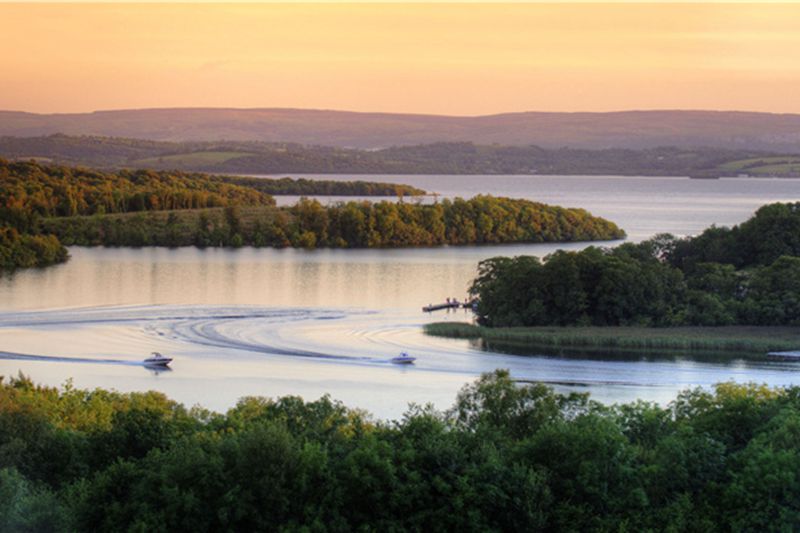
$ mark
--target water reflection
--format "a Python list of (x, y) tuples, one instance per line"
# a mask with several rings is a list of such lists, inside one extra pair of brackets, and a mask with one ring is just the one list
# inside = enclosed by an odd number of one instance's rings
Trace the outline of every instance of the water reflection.
[[(259, 249), (168, 249), (152, 248), (130, 249), (70, 248), (72, 258), (68, 263), (48, 269), (22, 271), (0, 280), (0, 309), (33, 309), (97, 305), (166, 304), (186, 303), (271, 305), (282, 306), (353, 306), (371, 308), (418, 308), (432, 301), (443, 301), (447, 296), (463, 298), (481, 259), (502, 254), (517, 255), (521, 253), (545, 255), (557, 249), (556, 245), (517, 245), (513, 246), (426, 249), (422, 250), (321, 250), (314, 251)], [(581, 248), (586, 244), (571, 244), (569, 248)]]
[(742, 363), (743, 365), (752, 364), (754, 368), (762, 366), (764, 361), (764, 353), (748, 351), (737, 352), (725, 351), (708, 351), (677, 349), (650, 349), (646, 350), (616, 347), (564, 346), (553, 346), (543, 345), (538, 347), (519, 342), (500, 340), (468, 339), (469, 346), (473, 349), (491, 353), (498, 353), (523, 356), (548, 357), (595, 360), (640, 361), (673, 361), (686, 360), (717, 364), (727, 364)]
[(143, 367), (152, 375), (156, 377), (162, 374), (169, 373), (173, 371), (170, 367), (162, 365), (152, 365), (144, 364)]

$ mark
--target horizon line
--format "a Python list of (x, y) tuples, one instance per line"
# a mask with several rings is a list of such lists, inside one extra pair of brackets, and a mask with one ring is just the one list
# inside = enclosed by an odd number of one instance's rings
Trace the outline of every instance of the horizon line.
[(224, 106), (166, 106), (164, 107), (142, 107), (97, 109), (88, 111), (60, 111), (50, 112), (30, 111), (15, 109), (0, 109), (0, 113), (14, 113), (43, 116), (66, 115), (85, 115), (120, 112), (175, 111), (290, 111), (371, 115), (394, 115), (463, 118), (479, 118), (508, 115), (537, 114), (570, 115), (590, 115), (636, 113), (728, 113), (774, 115), (800, 115), (800, 112), (786, 111), (782, 112), (741, 109), (678, 108), (635, 108), (598, 111), (584, 110), (560, 111), (538, 110), (532, 109), (517, 111), (503, 111), (494, 113), (476, 114), (453, 114), (426, 112), (381, 111), (343, 109), (316, 107), (246, 107)]

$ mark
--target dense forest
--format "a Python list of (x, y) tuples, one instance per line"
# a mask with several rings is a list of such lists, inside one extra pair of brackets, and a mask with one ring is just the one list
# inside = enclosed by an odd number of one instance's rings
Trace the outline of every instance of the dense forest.
[[(65, 164), (77, 164), (103, 168), (143, 168), (249, 174), (304, 173), (403, 174), (592, 174), (713, 177), (745, 174), (757, 176), (800, 176), (800, 156), (744, 149), (663, 147), (642, 149), (616, 149), (544, 148), (537, 146), (478, 145), (468, 142), (444, 142), (412, 146), (389, 147), (376, 150), (364, 150), (285, 143), (271, 143), (247, 141), (187, 142), (180, 143), (103, 137), (52, 135), (28, 138), (0, 137), (0, 156), (15, 159), (43, 158)], [(285, 194), (323, 194), (319, 192), (302, 191)], [(278, 190), (265, 190), (271, 194), (279, 194)]]
[(31, 161), (21, 162), (10, 162), (0, 159), (0, 205), (7, 216), (11, 210), (43, 217), (133, 212), (139, 211), (191, 209), (226, 206), (275, 205), (269, 194), (311, 195), (377, 195), (400, 196), (424, 194), (424, 192), (409, 186), (359, 181), (347, 182), (254, 178), (211, 175), (176, 171), (128, 170), (106, 172), (82, 168), (46, 165)]
[[(47, 227), (49, 218), (151, 211), (166, 212), (203, 208), (224, 207), (271, 206), (276, 203), (268, 193), (288, 194), (397, 195), (415, 195), (423, 192), (408, 186), (367, 182), (340, 182), (281, 179), (271, 180), (241, 177), (222, 177), (193, 173), (139, 170), (110, 172), (42, 164), (33, 161), (11, 162), (0, 159), (0, 270), (48, 265), (65, 261), (68, 256), (66, 249)], [(137, 243), (159, 242), (158, 238), (146, 235), (138, 238)], [(230, 234), (223, 242), (237, 244), (239, 237)], [(148, 228), (136, 227), (130, 231), (148, 232)], [(203, 241), (199, 237), (185, 244), (192, 244)], [(221, 240), (211, 240), (206, 244), (220, 244)], [(80, 239), (70, 238), (67, 243), (72, 244)]]
[(371, 248), (474, 244), (493, 244), (513, 242), (551, 242), (609, 240), (624, 237), (624, 232), (611, 222), (594, 216), (581, 209), (569, 209), (522, 200), (479, 196), (469, 200), (447, 199), (431, 205), (402, 202), (347, 202), (324, 206), (316, 200), (302, 199), (291, 207), (228, 208), (224, 209), (78, 217), (45, 218), (41, 224), (43, 231), (54, 234), (66, 244), (120, 246), (158, 245), (163, 246), (239, 246)]
[[(315, 247), (387, 247), (534, 242), (608, 240), (623, 237), (624, 233), (612, 223), (580, 209), (567, 209), (528, 201), (481, 196), (468, 200), (446, 200), (430, 205), (402, 201), (407, 189), (391, 185), (401, 201), (342, 202), (326, 206), (317, 201), (303, 198), (291, 207), (276, 208), (274, 199), (263, 191), (265, 180), (242, 177), (222, 177), (173, 171), (123, 170), (112, 172), (0, 160), (0, 227), (11, 230), (0, 244), (0, 257), (6, 258), (4, 266), (31, 266), (65, 259), (67, 252), (60, 247), (56, 254), (40, 243), (56, 246), (59, 238), (62, 244), (124, 246), (157, 245)], [(33, 261), (20, 252), (21, 246), (49, 252)], [(380, 184), (357, 182), (343, 184), (351, 190)], [(301, 180), (288, 183), (305, 186), (312, 182)], [(286, 180), (272, 180), (273, 185), (285, 186)], [(32, 235), (49, 236), (32, 240)]]
[(203, 174), (188, 174), (140, 170), (111, 173), (81, 168), (42, 165), (35, 162), (7, 162), (0, 159), (0, 203), (6, 215), (19, 212), (21, 216), (33, 215), (43, 217), (135, 212), (139, 211), (188, 209), (234, 205), (274, 205), (274, 200), (268, 195), (254, 189), (225, 182), (220, 178)]
[(710, 228), (698, 236), (681, 239), (666, 234), (639, 244), (626, 243), (613, 249), (589, 248), (579, 252), (558, 251), (541, 261), (537, 257), (493, 258), (482, 262), (471, 290), (479, 300), (478, 313), (480, 323), (489, 326), (593, 325), (598, 326), (636, 325), (670, 326), (685, 325), (800, 325), (800, 204), (778, 204), (761, 207), (751, 219), (733, 228)]
[(546, 386), (516, 384), (505, 371), (496, 371), (463, 388), (451, 410), (441, 412), (413, 405), (399, 421), (381, 422), (326, 397), (309, 403), (297, 398), (244, 398), (225, 414), (186, 408), (155, 392), (125, 394), (102, 390), (54, 389), (37, 386), (24, 377), (0, 382), (0, 531), (605, 531), (791, 531), (800, 521), (797, 499), (800, 489), (800, 390), (725, 383), (712, 392), (697, 389), (684, 391), (667, 408), (644, 402), (603, 407), (584, 394), (558, 395)]
[(87, 214), (120, 213), (169, 209), (173, 210), (232, 205), (275, 205), (272, 197), (254, 189), (224, 182), (220, 179), (204, 175), (145, 171), (121, 171), (117, 173), (106, 173), (85, 169), (43, 165), (33, 162), (10, 162), (0, 159), (0, 270), (48, 265), (65, 261), (68, 256), (67, 251), (52, 233), (41, 229), (42, 220), (48, 217), (64, 217)]

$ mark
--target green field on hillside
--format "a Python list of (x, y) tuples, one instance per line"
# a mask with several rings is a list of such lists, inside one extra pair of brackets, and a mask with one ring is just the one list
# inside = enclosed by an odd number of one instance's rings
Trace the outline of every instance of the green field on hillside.
[(800, 157), (786, 156), (777, 156), (773, 157), (767, 157), (743, 159), (727, 162), (718, 166), (720, 170), (726, 172), (744, 172), (755, 175), (762, 174), (782, 174), (800, 172)]
[(786, 175), (800, 173), (800, 160), (792, 163), (784, 163), (774, 164), (750, 168), (746, 171), (751, 174), (762, 175)]

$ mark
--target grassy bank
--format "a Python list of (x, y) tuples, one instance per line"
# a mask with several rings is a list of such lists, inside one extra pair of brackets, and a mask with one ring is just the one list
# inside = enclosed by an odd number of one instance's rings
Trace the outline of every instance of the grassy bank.
[(424, 328), (428, 335), (455, 338), (480, 339), (487, 343), (505, 346), (519, 353), (532, 353), (536, 350), (548, 349), (609, 350), (613, 352), (630, 352), (652, 350), (663, 352), (678, 351), (688, 351), (700, 353), (728, 353), (753, 357), (763, 357), (769, 351), (795, 350), (800, 348), (800, 327), (769, 327), (747, 326), (656, 328), (638, 327), (545, 327), (489, 328), (463, 323), (447, 323), (431, 323)]

